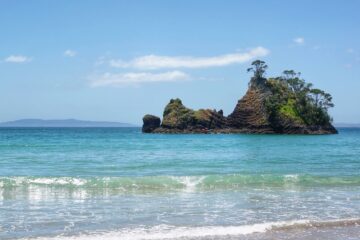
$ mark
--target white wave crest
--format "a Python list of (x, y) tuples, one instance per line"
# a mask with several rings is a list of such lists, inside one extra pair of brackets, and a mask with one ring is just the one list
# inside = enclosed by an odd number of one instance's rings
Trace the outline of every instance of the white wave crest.
[(49, 177), (51, 178), (43, 177), (34, 178), (22, 177), (4, 177), (0, 183), (1, 183), (0, 187), (1, 187), (5, 186), (3, 180), (14, 181), (15, 185), (16, 186), (20, 186), (25, 184), (32, 185), (30, 184), (39, 185), (72, 185), (81, 186), (87, 183), (88, 182), (84, 179), (69, 177)]
[(185, 191), (188, 192), (193, 192), (195, 191), (197, 186), (202, 183), (205, 178), (205, 176), (180, 176), (178, 177), (172, 177), (172, 179), (179, 182), (185, 186)]
[(187, 238), (206, 237), (215, 237), (228, 236), (245, 235), (255, 233), (263, 233), (277, 227), (285, 227), (299, 224), (300, 225), (309, 224), (310, 220), (299, 220), (293, 221), (272, 222), (238, 226), (217, 226), (195, 227), (178, 227), (166, 225), (161, 225), (150, 228), (142, 228), (128, 229), (100, 234), (73, 236), (62, 236), (46, 238), (37, 238), (37, 240), (109, 240), (152, 240), (175, 239)]

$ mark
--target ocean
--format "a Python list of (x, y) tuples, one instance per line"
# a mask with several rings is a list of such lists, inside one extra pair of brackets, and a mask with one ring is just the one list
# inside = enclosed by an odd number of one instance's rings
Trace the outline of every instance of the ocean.
[(164, 239), (244, 239), (248, 240), (293, 239), (360, 239), (360, 129), (342, 128), (337, 135), (310, 136), (302, 135), (250, 135), (242, 134), (222, 135), (142, 134), (140, 128), (0, 128), (0, 239), (50, 239), (72, 240), (93, 239), (149, 240)]

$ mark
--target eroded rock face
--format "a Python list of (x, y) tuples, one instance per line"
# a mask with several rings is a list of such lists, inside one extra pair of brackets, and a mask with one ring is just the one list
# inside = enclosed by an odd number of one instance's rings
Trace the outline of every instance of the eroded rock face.
[(143, 125), (142, 130), (144, 133), (148, 133), (152, 132), (156, 129), (160, 127), (160, 125), (161, 121), (159, 117), (152, 115), (151, 115), (148, 114), (143, 117)]
[(233, 112), (227, 118), (229, 127), (237, 129), (243, 129), (248, 132), (265, 133), (274, 133), (274, 130), (271, 126), (271, 124), (268, 119), (268, 115), (265, 106), (265, 101), (267, 97), (270, 93), (265, 84), (261, 81), (252, 79), (251, 84), (247, 92), (243, 98), (239, 100)]

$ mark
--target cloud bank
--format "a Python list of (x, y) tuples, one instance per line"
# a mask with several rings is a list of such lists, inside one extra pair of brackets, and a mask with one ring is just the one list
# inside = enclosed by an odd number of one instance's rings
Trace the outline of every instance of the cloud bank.
[(26, 56), (20, 55), (11, 55), (4, 59), (5, 62), (14, 63), (21, 63), (30, 62), (32, 59)]
[(110, 66), (118, 68), (127, 68), (144, 69), (151, 70), (155, 69), (174, 68), (198, 68), (219, 67), (233, 64), (237, 64), (242, 63), (261, 57), (263, 57), (269, 54), (269, 50), (263, 47), (258, 47), (251, 49), (247, 52), (241, 53), (235, 53), (222, 55), (211, 57), (202, 57), (180, 56), (174, 56), (176, 57), (169, 56), (147, 55), (136, 58), (129, 61), (117, 60), (113, 60), (115, 59), (109, 61)]
[(188, 80), (190, 76), (185, 73), (180, 71), (168, 71), (170, 72), (157, 73), (141, 72), (131, 73), (133, 72), (127, 73), (122, 73), (118, 74), (110, 73), (105, 73), (99, 76), (93, 77), (91, 79), (91, 87), (114, 86), (122, 86), (133, 85), (137, 86), (145, 83), (166, 82), (172, 82)]
[[(244, 52), (238, 52), (227, 54), (209, 57), (179, 56), (171, 56), (149, 55), (142, 56), (126, 61), (119, 59), (104, 60), (104, 58), (100, 58), (98, 63), (94, 65), (100, 65), (105, 62), (109, 64), (111, 67), (123, 69), (133, 69), (133, 71), (122, 73), (118, 73), (108, 72), (90, 77), (90, 83), (91, 87), (118, 86), (140, 86), (138, 85), (160, 82), (174, 82), (190, 80), (190, 76), (186, 73), (178, 69), (195, 69), (227, 66), (227, 65), (244, 63), (268, 55), (270, 51), (263, 47), (260, 46)], [(163, 69), (163, 72), (155, 71)], [(165, 69), (171, 69), (171, 71), (165, 71)]]

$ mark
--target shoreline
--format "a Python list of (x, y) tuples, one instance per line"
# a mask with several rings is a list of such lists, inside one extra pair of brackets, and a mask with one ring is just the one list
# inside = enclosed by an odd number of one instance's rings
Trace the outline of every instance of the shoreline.
[[(296, 220), (272, 222), (257, 223), (245, 225), (231, 226), (173, 226), (164, 224), (156, 226), (148, 227), (126, 228), (113, 231), (81, 233), (81, 234), (50, 236), (37, 237), (36, 240), (106, 240), (113, 240), (117, 239), (126, 240), (142, 240), (165, 239), (181, 239), (194, 240), (199, 239), (204, 240), (211, 239), (262, 240), (268, 240), (272, 239), (283, 240), (313, 240), (318, 239), (337, 240), (341, 235), (341, 240), (353, 239), (360, 235), (360, 219), (335, 219), (331, 220), (313, 221), (315, 220)], [(19, 238), (24, 240), (29, 238)]]

